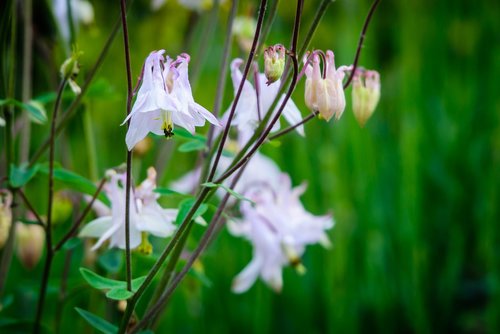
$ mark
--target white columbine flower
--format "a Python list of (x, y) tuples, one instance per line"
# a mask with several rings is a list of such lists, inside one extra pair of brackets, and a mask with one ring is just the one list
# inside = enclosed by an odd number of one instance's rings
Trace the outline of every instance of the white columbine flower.
[[(92, 4), (88, 1), (84, 0), (70, 0), (69, 3), (71, 7), (71, 15), (73, 22), (74, 28), (77, 29), (80, 22), (87, 25), (90, 24), (94, 21), (94, 12)], [(62, 36), (65, 41), (69, 41), (70, 37), (70, 29), (68, 11), (68, 0), (53, 0), (53, 7), (54, 15), (60, 30)]]
[(138, 92), (136, 101), (129, 116), (125, 119), (124, 123), (130, 119), (131, 121), (126, 137), (127, 148), (130, 150), (150, 132), (159, 135), (164, 135), (168, 138), (173, 135), (174, 124), (179, 125), (194, 134), (195, 126), (203, 126), (206, 120), (215, 125), (220, 125), (216, 118), (206, 109), (194, 101), (188, 75), (188, 64), (190, 59), (187, 54), (182, 54), (174, 61), (168, 57), (164, 58), (164, 50), (154, 51), (146, 58), (143, 70), (143, 77), (141, 86)]
[[(147, 233), (160, 237), (167, 237), (172, 235), (175, 229), (173, 222), (177, 215), (177, 209), (164, 209), (156, 202), (159, 195), (153, 192), (156, 186), (156, 171), (152, 167), (148, 169), (148, 176), (146, 180), (142, 182), (140, 186), (135, 189), (131, 190), (130, 203), (130, 247), (133, 249), (140, 246), (141, 250), (148, 253), (151, 251), (149, 243), (147, 241)], [(81, 231), (79, 237), (87, 237), (98, 238), (98, 240), (92, 249), (96, 249), (102, 245), (106, 240), (110, 240), (109, 246), (125, 249), (125, 188), (126, 174), (118, 174), (114, 171), (110, 173), (110, 178), (105, 187), (105, 191), (111, 202), (111, 208), (106, 211), (101, 205), (98, 205), (98, 214), (104, 215), (87, 224)]]
[(248, 239), (253, 245), (253, 258), (244, 270), (234, 279), (232, 289), (235, 293), (241, 293), (247, 291), (259, 276), (278, 293), (281, 289), (283, 284), (282, 279), (282, 268), (290, 264), (300, 271), (305, 271), (299, 259), (304, 252), (307, 245), (318, 243), (328, 246), (329, 242), (325, 231), (333, 226), (332, 216), (315, 216), (306, 211), (299, 200), (300, 195), (305, 191), (305, 185), (292, 189), (290, 179), (287, 174), (282, 174), (276, 188), (263, 184), (257, 183), (243, 195), (253, 200), (255, 205), (245, 201), (241, 203), (242, 219), (230, 222), (228, 226), (230, 233), (236, 236), (242, 236)]
[[(249, 81), (245, 80), (240, 98), (236, 108), (232, 123), (231, 124), (237, 126), (239, 135), (238, 140), (242, 147), (253, 134), (258, 125), (259, 117), (263, 118), (270, 108), (278, 93), (281, 81), (279, 79), (267, 86), (267, 79), (264, 73), (259, 73), (257, 76), (259, 88), (259, 100), (257, 100), (257, 94), (255, 89)], [(292, 100), (289, 99), (283, 111), (283, 115), (287, 122), (293, 125), (301, 121), (302, 117), (300, 112)], [(243, 75), (239, 68), (244, 61), (241, 59), (234, 59), (231, 64), (231, 72), (235, 95), (242, 79)], [(284, 98), (284, 95), (282, 95), (272, 115), (276, 113)], [(304, 136), (304, 129), (302, 125), (295, 129), (300, 135)], [(279, 130), (281, 124), (277, 121), (271, 132)], [(223, 124), (227, 121), (231, 106), (224, 116)]]

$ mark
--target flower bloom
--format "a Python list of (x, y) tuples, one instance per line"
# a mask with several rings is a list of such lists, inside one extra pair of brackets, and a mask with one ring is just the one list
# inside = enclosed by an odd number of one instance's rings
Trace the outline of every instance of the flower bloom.
[[(256, 77), (257, 81), (256, 85), (259, 87), (259, 98), (257, 98), (257, 91), (248, 80), (245, 80), (240, 98), (236, 107), (234, 117), (231, 124), (238, 127), (238, 142), (242, 148), (246, 142), (253, 134), (258, 125), (259, 121), (270, 109), (279, 91), (280, 83), (279, 79), (273, 83), (266, 85), (267, 80), (265, 74), (259, 72)], [(283, 115), (287, 122), (293, 125), (301, 121), (302, 117), (300, 111), (291, 99), (289, 99), (283, 110)], [(241, 59), (234, 59), (231, 64), (231, 73), (235, 96), (243, 76), (239, 68), (244, 61)], [(304, 129), (302, 125), (295, 129), (300, 135), (304, 136)], [(276, 113), (284, 98), (283, 94), (272, 114)], [(281, 123), (277, 122), (273, 128), (272, 132), (278, 131)], [(224, 116), (223, 123), (227, 123), (227, 119), (231, 106)]]
[(130, 150), (150, 132), (159, 135), (165, 135), (167, 138), (173, 136), (174, 123), (193, 133), (196, 126), (203, 126), (206, 120), (215, 125), (220, 125), (217, 119), (206, 109), (194, 101), (188, 75), (188, 64), (191, 58), (186, 54), (181, 54), (175, 61), (164, 55), (164, 50), (152, 52), (145, 60), (142, 82), (130, 115), (125, 119), (124, 123), (130, 119), (130, 125), (126, 137), (127, 148)]
[(318, 243), (328, 246), (329, 242), (325, 231), (333, 226), (333, 220), (329, 215), (323, 216), (315, 216), (306, 211), (299, 200), (300, 195), (305, 191), (305, 185), (292, 188), (290, 178), (285, 174), (281, 174), (276, 188), (265, 184), (256, 184), (243, 194), (255, 203), (242, 202), (240, 207), (243, 217), (238, 220), (230, 222), (228, 226), (231, 234), (247, 238), (253, 244), (253, 258), (243, 271), (234, 279), (232, 289), (235, 293), (241, 293), (247, 291), (259, 276), (277, 292), (282, 290), (282, 268), (289, 264), (301, 271), (305, 271), (299, 259), (303, 254), (307, 245)]
[(368, 119), (369, 119), (375, 110), (380, 98), (380, 77), (378, 72), (374, 71), (363, 71), (357, 70), (353, 78), (352, 100), (353, 106), (353, 111), (357, 121), (363, 127)]
[[(148, 178), (138, 187), (130, 192), (130, 246), (132, 249), (140, 246), (140, 250), (150, 253), (151, 247), (147, 240), (147, 232), (159, 237), (167, 237), (172, 235), (175, 229), (173, 222), (177, 215), (177, 209), (164, 209), (156, 202), (159, 195), (153, 192), (156, 187), (156, 171), (152, 168), (148, 168)], [(110, 178), (105, 187), (105, 191), (111, 202), (111, 209), (103, 207), (102, 203), (97, 206), (97, 213), (102, 216), (87, 224), (81, 231), (79, 237), (89, 237), (98, 238), (98, 240), (92, 248), (94, 250), (101, 246), (105, 240), (110, 240), (109, 246), (125, 249), (125, 189), (126, 173), (118, 174), (114, 171), (110, 173)]]
[(307, 77), (305, 87), (305, 104), (313, 111), (319, 112), (320, 117), (328, 121), (334, 116), (337, 120), (341, 117), (346, 105), (345, 96), (342, 81), (345, 75), (345, 67), (341, 67), (336, 70), (334, 56), (332, 51), (328, 50), (325, 57), (324, 72), (323, 76), (320, 68), (320, 57), (316, 51), (312, 56), (312, 65), (307, 62), (310, 57), (305, 57), (306, 63), (306, 68), (305, 73)]

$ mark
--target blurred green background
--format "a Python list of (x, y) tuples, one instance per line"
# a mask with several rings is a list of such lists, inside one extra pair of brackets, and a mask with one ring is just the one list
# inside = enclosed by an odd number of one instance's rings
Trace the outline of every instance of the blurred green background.
[[(290, 268), (284, 269), (284, 290), (278, 295), (260, 282), (242, 296), (230, 293), (231, 280), (251, 259), (251, 245), (223, 231), (201, 259), (209, 285), (190, 275), (180, 286), (161, 321), (158, 333), (358, 333), (500, 333), (500, 93), (499, 3), (495, 1), (382, 1), (370, 26), (360, 60), (362, 66), (380, 71), (383, 95), (375, 113), (364, 128), (360, 128), (353, 117), (350, 100), (351, 89), (346, 90), (348, 105), (341, 121), (327, 123), (317, 120), (306, 124), (306, 140), (293, 133), (283, 138), (280, 147), (268, 145), (262, 150), (290, 174), (295, 186), (306, 180), (309, 186), (302, 199), (306, 208), (317, 215), (332, 212), (337, 225), (328, 232), (334, 246), (327, 250), (319, 246), (309, 247), (303, 259), (308, 274), (301, 277)], [(172, 56), (188, 50), (192, 58), (190, 69), (195, 99), (207, 108), (212, 109), (229, 6), (222, 6), (213, 35), (209, 30), (213, 19), (209, 11), (196, 16), (171, 0), (157, 12), (150, 11), (148, 0), (135, 0), (128, 13), (133, 77), (139, 75), (143, 60), (151, 50), (164, 49)], [(125, 161), (124, 128), (119, 126), (125, 116), (126, 82), (122, 37), (119, 33), (96, 77), (95, 94), (90, 94), (67, 129), (58, 139), (57, 158), (65, 167), (94, 180), (108, 169)], [(86, 287), (78, 271), (84, 256), (81, 246), (72, 253), (68, 285), (69, 296), (62, 305), (57, 294), (66, 255), (59, 254), (54, 267), (44, 322), (51, 327), (58, 307), (63, 305), (60, 332), (88, 333), (91, 329), (74, 310), (75, 305), (117, 322), (121, 315), (114, 303), (107, 302), (103, 295)], [(371, 2), (364, 0), (338, 0), (330, 6), (312, 42), (311, 48), (335, 50), (337, 65), (352, 63), (361, 28)], [(33, 74), (33, 97), (57, 89), (58, 67), (66, 56), (43, 1), (34, 1), (35, 52)], [(162, 172), (160, 186), (166, 186), (195, 165), (196, 154), (175, 152), (178, 141), (155, 137), (152, 151), (134, 161), (134, 175), (141, 180), (148, 166), (155, 165)], [(77, 41), (83, 54), (81, 82), (97, 57), (119, 15), (119, 1), (94, 1), (95, 23), (79, 30)], [(42, 264), (27, 272), (15, 258), (8, 276), (7, 292), (15, 301), (0, 316), (29, 318), (33, 315)], [(289, 44), (295, 2), (281, 0), (277, 16), (267, 42)], [(25, 190), (42, 214), (45, 207), (45, 179), (39, 177)], [(306, 1), (302, 29), (303, 37), (321, 0)], [(47, 125), (32, 125), (32, 153), (49, 132)], [(154, 260), (134, 254), (134, 275), (144, 274)], [(292, 97), (304, 115), (308, 115), (301, 83)], [(102, 256), (118, 261), (113, 270), (120, 279), (125, 274), (117, 252), (107, 251)], [(241, 0), (239, 14), (254, 14), (258, 2)], [(233, 98), (232, 85), (228, 78), (223, 111)], [(188, 247), (193, 247), (204, 229), (197, 226)], [(95, 141), (96, 159), (89, 159), (89, 140)], [(245, 57), (234, 42), (232, 55)], [(107, 269), (97, 261), (96, 270), (105, 275)], [(84, 128), (85, 118), (90, 116), (91, 126)], [(176, 203), (175, 199), (165, 199), (165, 204)], [(191, 31), (191, 41), (186, 41), (187, 31)], [(140, 314), (148, 300), (139, 305)], [(17, 38), (20, 51), (22, 37)]]

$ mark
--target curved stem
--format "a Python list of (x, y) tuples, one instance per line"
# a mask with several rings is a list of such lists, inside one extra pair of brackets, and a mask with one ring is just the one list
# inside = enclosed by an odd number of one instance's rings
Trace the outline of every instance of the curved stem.
[(353, 64), (353, 68), (348, 79), (345, 83), (344, 86), (344, 90), (348, 87), (352, 80), (358, 65), (360, 55), (366, 32), (368, 28), (368, 26), (375, 11), (380, 1), (381, 0), (375, 0), (372, 4), (369, 11), (364, 23), (360, 36), (355, 56)]
[(259, 10), (256, 29), (251, 49), (248, 56), (242, 78), (240, 83), (234, 100), (228, 117), (227, 123), (225, 127), (217, 150), (212, 168), (207, 179), (207, 182), (210, 182), (213, 178), (217, 169), (218, 164), (223, 151), (224, 145), (227, 139), (236, 108), (240, 98), (243, 88), (254, 58), (262, 27), (264, 16), (266, 10), (267, 0), (261, 0)]
[(43, 313), (45, 298), (51, 266), (54, 253), (52, 247), (52, 212), (54, 188), (54, 161), (55, 147), (56, 125), (57, 116), (62, 97), (62, 94), (67, 81), (64, 77), (59, 86), (52, 117), (50, 135), (49, 139), (50, 143), (49, 150), (49, 164), (48, 187), (47, 221), (45, 230), (46, 238), (46, 247), (47, 251), (44, 268), (40, 290), (34, 326), (34, 332), (38, 334), (41, 329), (40, 324)]
[[(132, 292), (132, 275), (131, 262), (130, 239), (130, 203), (131, 181), (131, 168), (132, 152), (127, 150), (126, 165), (126, 185), (125, 222), (125, 241), (126, 263), (126, 273), (127, 289)], [(126, 14), (126, 5), (125, 0), (121, 0), (120, 3), (122, 26), (124, 42), (124, 50), (126, 63), (127, 83), (127, 93), (126, 116), (130, 114), (133, 91), (130, 58), (128, 32)], [(127, 128), (130, 128), (130, 118), (127, 123)]]

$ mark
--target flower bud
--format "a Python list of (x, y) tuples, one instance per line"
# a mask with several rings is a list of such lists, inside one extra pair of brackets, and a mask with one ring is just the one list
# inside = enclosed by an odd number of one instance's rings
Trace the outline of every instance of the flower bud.
[(81, 89), (75, 81), (80, 69), (79, 59), (84, 52), (79, 51), (74, 46), (71, 57), (65, 60), (61, 66), (60, 71), (63, 78), (67, 80), (73, 92), (77, 95), (81, 93)]
[(364, 71), (366, 72), (357, 71), (353, 78), (352, 100), (353, 106), (353, 112), (358, 122), (362, 128), (371, 116), (376, 108), (377, 105), (380, 98), (380, 80), (379, 73), (375, 71)]
[(7, 189), (2, 189), (0, 192), (0, 250), (4, 245), (8, 238), (12, 221), (12, 213), (11, 209), (12, 199), (12, 194)]
[(321, 73), (319, 56), (317, 53), (312, 56), (312, 66), (306, 63), (306, 69), (305, 102), (308, 107), (312, 110), (319, 113), (319, 117), (329, 121), (334, 115), (337, 120), (341, 117), (346, 105), (344, 91), (342, 81), (345, 73), (341, 70), (336, 70), (335, 65), (333, 52), (329, 50), (326, 55), (323, 74)]
[(249, 16), (239, 16), (235, 18), (233, 25), (233, 35), (235, 36), (240, 47), (244, 51), (248, 53), (251, 49), (253, 39), (256, 29), (257, 24), (254, 18)]
[(55, 226), (65, 222), (70, 218), (73, 210), (73, 204), (71, 200), (68, 195), (63, 192), (57, 192), (54, 194), (54, 198), (52, 210), (52, 222), (53, 226)]
[(284, 46), (280, 44), (276, 44), (275, 46), (271, 46), (264, 50), (264, 59), (265, 75), (267, 79), (266, 85), (276, 82), (279, 78), (280, 79), (284, 70), (285, 64), (285, 50)]
[(17, 242), (16, 249), (17, 256), (24, 267), (29, 270), (33, 269), (39, 261), (43, 252), (43, 250), (45, 239), (45, 232), (42, 226), (31, 224), (27, 225), (17, 221), (16, 226), (16, 238)]

